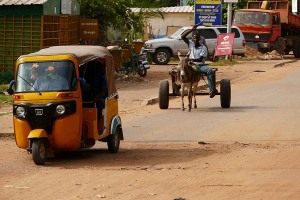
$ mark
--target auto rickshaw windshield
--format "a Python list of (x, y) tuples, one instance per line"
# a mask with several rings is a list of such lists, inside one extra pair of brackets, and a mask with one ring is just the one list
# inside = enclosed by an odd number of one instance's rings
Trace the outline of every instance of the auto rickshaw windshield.
[(22, 63), (18, 66), (16, 78), (17, 82), (16, 83), (16, 88), (15, 92), (37, 92), (58, 91), (65, 91), (74, 90), (77, 88), (77, 84), (75, 72), (75, 67), (72, 61), (46, 61), (44, 62), (32, 62)]

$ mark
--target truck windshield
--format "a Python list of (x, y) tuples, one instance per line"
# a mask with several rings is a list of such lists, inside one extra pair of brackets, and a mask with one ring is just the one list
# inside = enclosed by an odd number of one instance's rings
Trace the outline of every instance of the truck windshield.
[(77, 84), (74, 64), (70, 61), (58, 61), (52, 62), (47, 61), (45, 62), (32, 62), (22, 63), (18, 66), (16, 78), (16, 88), (15, 92), (37, 92), (58, 91), (65, 91), (74, 90), (77, 88)]
[(252, 24), (264, 26), (268, 26), (271, 24), (271, 20), (270, 13), (262, 12), (241, 11), (240, 11), (237, 11), (234, 18), (234, 24), (243, 24), (247, 25)]

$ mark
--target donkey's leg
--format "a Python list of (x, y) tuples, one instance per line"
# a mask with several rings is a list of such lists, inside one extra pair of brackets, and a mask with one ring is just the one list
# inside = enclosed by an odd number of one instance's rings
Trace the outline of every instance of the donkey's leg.
[(181, 85), (181, 103), (182, 101), (181, 106), (181, 110), (184, 111), (185, 110), (184, 101), (184, 92), (185, 86), (183, 82)]
[(191, 88), (188, 92), (188, 111), (191, 111), (192, 104), (192, 100), (193, 96), (192, 95), (192, 91)]
[(182, 91), (181, 98), (182, 101), (181, 106), (181, 110), (184, 111), (185, 110), (184, 103), (184, 95)]
[(196, 91), (193, 91), (194, 103), (194, 108), (196, 109), (197, 108), (196, 95)]

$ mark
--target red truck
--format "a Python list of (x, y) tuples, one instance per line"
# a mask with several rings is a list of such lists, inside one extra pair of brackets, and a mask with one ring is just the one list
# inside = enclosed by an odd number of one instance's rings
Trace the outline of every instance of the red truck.
[(248, 1), (246, 9), (240, 9), (235, 11), (232, 26), (238, 26), (245, 36), (246, 44), (251, 47), (261, 52), (268, 52), (273, 50), (277, 50), (281, 55), (289, 54), (292, 50), (295, 58), (300, 58), (300, 16), (295, 15), (289, 11), (289, 1), (285, 0), (269, 1), (258, 0), (254, 1)]

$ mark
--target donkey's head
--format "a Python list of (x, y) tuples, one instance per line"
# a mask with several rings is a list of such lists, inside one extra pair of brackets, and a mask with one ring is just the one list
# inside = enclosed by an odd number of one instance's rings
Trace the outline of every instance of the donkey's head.
[(186, 82), (190, 80), (191, 76), (191, 72), (188, 66), (188, 59), (189, 53), (186, 55), (181, 55), (181, 53), (178, 49), (178, 54), (179, 60), (178, 67), (180, 70), (180, 77), (182, 81), (182, 82)]

